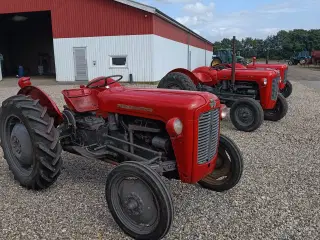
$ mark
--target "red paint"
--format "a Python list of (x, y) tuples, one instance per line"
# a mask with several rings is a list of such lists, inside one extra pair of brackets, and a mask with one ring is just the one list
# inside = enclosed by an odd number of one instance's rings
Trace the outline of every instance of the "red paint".
[(288, 66), (285, 64), (258, 64), (254, 62), (253, 64), (248, 64), (246, 67), (249, 69), (258, 69), (256, 70), (263, 69), (272, 69), (277, 70), (281, 73), (280, 74), (282, 80), (279, 84), (279, 88), (280, 90), (284, 89), (286, 85), (284, 81), (285, 80), (285, 71), (288, 71)]
[[(118, 87), (95, 89), (82, 88), (65, 90), (62, 92), (67, 105), (73, 110), (78, 112), (95, 111), (98, 104), (99, 114), (107, 116), (109, 112), (153, 119), (162, 121), (167, 127), (175, 118), (179, 118), (183, 124), (183, 130), (181, 134), (177, 136), (170, 134), (173, 148), (181, 181), (187, 183), (196, 183), (202, 179), (213, 171), (217, 160), (217, 155), (212, 158), (209, 162), (199, 165), (197, 162), (198, 148), (197, 150), (198, 127), (198, 120), (201, 113), (211, 110), (210, 101), (212, 98), (216, 103), (215, 108), (220, 108), (220, 100), (214, 95), (207, 92), (194, 92), (178, 90), (161, 89), (127, 88), (118, 85)], [(18, 94), (30, 95), (34, 99), (39, 99), (41, 105), (48, 108), (48, 112), (56, 121), (56, 126), (63, 121), (62, 114), (50, 97), (40, 89), (34, 86), (26, 86), (20, 90)], [(153, 99), (157, 99), (156, 103)]]
[[(188, 36), (187, 32), (172, 24), (148, 12), (116, 2), (112, 0), (70, 0), (66, 1), (60, 0), (35, 0), (29, 1), (15, 0), (5, 1), (0, 5), (0, 13), (28, 12), (43, 11), (51, 11), (53, 38), (70, 38), (83, 37), (106, 36), (134, 35), (153, 34), (157, 35), (179, 42), (188, 44)], [(189, 44), (196, 47), (212, 51), (212, 44), (207, 43), (197, 37), (190, 35)]]
[(54, 118), (54, 126), (58, 127), (57, 126), (62, 123), (63, 119), (63, 116), (59, 109), (53, 100), (47, 94), (37, 87), (31, 85), (29, 86), (25, 86), (19, 90), (17, 94), (19, 95), (20, 94), (24, 95), (29, 96), (33, 99), (36, 100), (38, 99), (40, 104), (45, 107), (47, 107), (47, 111), (50, 117)]
[[(182, 121), (184, 126), (182, 135), (175, 137), (171, 137), (174, 150), (181, 179), (184, 182), (194, 183), (201, 179), (206, 174), (213, 170), (213, 159), (211, 162), (211, 168), (206, 165), (200, 166), (197, 163), (197, 151), (195, 139), (197, 139), (197, 127), (199, 114), (210, 109), (209, 100), (213, 98), (216, 102), (216, 108), (220, 108), (220, 102), (216, 96), (206, 92), (192, 92), (175, 90), (161, 89), (143, 89), (135, 88), (115, 87), (103, 91), (98, 94), (100, 111), (105, 112), (116, 112), (120, 114), (133, 115), (139, 117), (144, 117), (168, 123), (171, 119), (178, 117)], [(186, 149), (193, 149), (193, 151), (186, 151)], [(157, 99), (156, 103), (152, 100)]]
[[(101, 76), (96, 78), (95, 78), (89, 81), (88, 86), (90, 83), (90, 88), (99, 87), (104, 86), (109, 88), (110, 87), (117, 87), (121, 86), (119, 82), (114, 81), (112, 78), (108, 78), (105, 76)], [(101, 88), (97, 88), (97, 90), (101, 90)]]
[(80, 113), (90, 111), (97, 111), (99, 108), (98, 99), (97, 97), (98, 91), (91, 89), (85, 88), (82, 88), (78, 89), (73, 89), (63, 90), (62, 92), (64, 99), (68, 106), (72, 111)]
[(157, 16), (153, 16), (154, 26), (154, 34), (159, 36), (173, 40), (181, 43), (188, 44), (188, 41), (191, 46), (192, 46), (211, 51), (213, 50), (213, 44), (208, 43), (190, 34), (188, 40), (188, 33), (180, 28)]
[[(259, 84), (260, 99), (260, 103), (263, 109), (273, 109), (276, 103), (276, 100), (271, 100), (272, 86), (272, 80), (278, 76), (278, 72), (271, 70), (261, 70), (257, 71), (256, 69), (250, 70), (252, 69), (236, 69), (236, 72), (235, 76), (237, 81), (255, 82)], [(208, 86), (213, 86), (223, 81), (228, 81), (232, 78), (232, 73), (231, 68), (227, 68), (222, 70), (217, 70), (211, 67), (200, 67), (195, 69), (191, 72), (185, 69), (177, 69), (173, 71), (184, 73), (188, 75), (192, 81), (196, 84), (201, 83)], [(267, 78), (268, 83), (265, 87), (263, 83), (263, 78)]]
[(311, 58), (313, 63), (317, 63), (317, 61), (320, 61), (320, 50), (315, 50), (311, 52)]
[(23, 77), (19, 79), (18, 82), (18, 86), (21, 88), (28, 87), (26, 86), (31, 86), (31, 84), (30, 77)]

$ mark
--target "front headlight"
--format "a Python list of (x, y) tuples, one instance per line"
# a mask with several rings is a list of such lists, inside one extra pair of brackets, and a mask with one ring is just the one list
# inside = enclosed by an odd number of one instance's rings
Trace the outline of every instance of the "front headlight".
[(227, 111), (228, 113), (226, 105), (222, 104), (221, 103), (220, 116), (221, 121), (223, 119), (227, 116)]
[(173, 128), (177, 135), (181, 134), (183, 129), (183, 125), (181, 121), (179, 120), (181, 119), (176, 118), (178, 119), (175, 119), (173, 124)]
[(166, 125), (166, 128), (168, 132), (171, 137), (175, 137), (181, 134), (183, 130), (183, 125), (182, 121), (178, 118), (173, 118), (169, 120)]

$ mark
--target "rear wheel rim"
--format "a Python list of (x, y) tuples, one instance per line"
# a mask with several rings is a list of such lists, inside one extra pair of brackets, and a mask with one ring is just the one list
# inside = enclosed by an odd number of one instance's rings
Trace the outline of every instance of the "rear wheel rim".
[(212, 173), (205, 177), (202, 181), (208, 183), (208, 184), (217, 186), (222, 185), (226, 183), (231, 179), (232, 175), (232, 163), (230, 155), (229, 155), (225, 149), (221, 149), (223, 150), (219, 151), (217, 160), (215, 168)]
[(160, 205), (157, 198), (155, 194), (145, 181), (138, 177), (132, 175), (130, 176), (118, 175), (114, 180), (112, 184), (111, 191), (111, 198), (112, 204), (115, 210), (116, 214), (120, 220), (129, 230), (142, 235), (147, 235), (151, 233), (156, 229), (159, 224), (160, 218)]
[(6, 151), (13, 163), (24, 175), (30, 175), (33, 169), (33, 149), (31, 139), (27, 129), (20, 119), (20, 118), (15, 115), (11, 115), (6, 118), (5, 123), (5, 139), (3, 139), (6, 146), (7, 151)]

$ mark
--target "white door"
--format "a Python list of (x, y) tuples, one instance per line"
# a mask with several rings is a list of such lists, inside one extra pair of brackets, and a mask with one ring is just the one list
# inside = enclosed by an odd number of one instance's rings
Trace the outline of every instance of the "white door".
[(75, 48), (74, 49), (74, 54), (75, 72), (75, 80), (78, 81), (87, 81), (88, 79), (88, 68), (86, 54), (86, 47), (79, 47)]

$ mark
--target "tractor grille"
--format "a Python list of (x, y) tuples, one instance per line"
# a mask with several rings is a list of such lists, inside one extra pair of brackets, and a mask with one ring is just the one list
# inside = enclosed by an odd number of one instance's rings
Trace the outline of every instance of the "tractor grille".
[(216, 155), (218, 143), (219, 141), (218, 137), (219, 133), (219, 127), (220, 121), (219, 123), (220, 114), (219, 109), (213, 109), (213, 110), (201, 114), (199, 118), (198, 127), (198, 164), (203, 164), (209, 161)]
[(279, 77), (275, 78), (274, 78), (272, 82), (272, 90), (271, 99), (273, 100), (277, 100), (277, 99), (279, 88), (278, 84), (280, 79), (279, 78)]
[(284, 77), (283, 82), (286, 83), (287, 82), (287, 78), (288, 70), (287, 68), (284, 72)]

